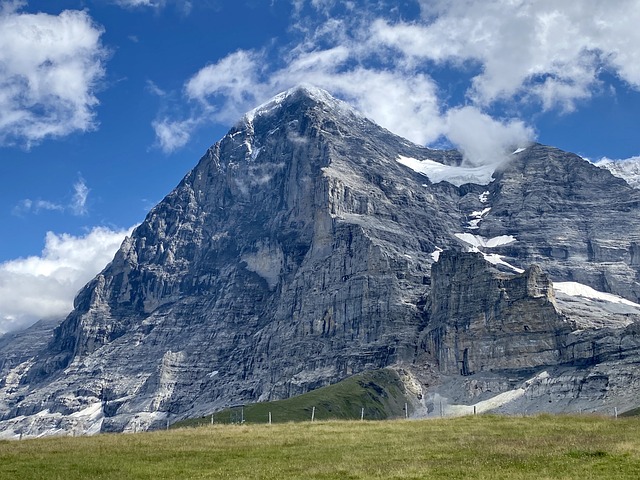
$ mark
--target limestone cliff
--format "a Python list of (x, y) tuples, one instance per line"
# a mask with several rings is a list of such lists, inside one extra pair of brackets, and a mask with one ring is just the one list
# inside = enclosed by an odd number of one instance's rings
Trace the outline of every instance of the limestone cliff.
[[(461, 385), (475, 375), (496, 375), (503, 380), (478, 380), (503, 391), (542, 367), (583, 365), (615, 360), (614, 343), (624, 345), (625, 358), (634, 358), (636, 306), (638, 299), (640, 192), (576, 156), (537, 144), (517, 153), (493, 174), (493, 180), (465, 183), (435, 180), (406, 167), (402, 160), (455, 169), (463, 163), (459, 152), (424, 149), (390, 133), (320, 90), (304, 87), (287, 91), (248, 114), (203, 156), (198, 164), (125, 241), (111, 263), (78, 293), (73, 312), (56, 328), (44, 349), (14, 356), (22, 361), (5, 371), (0, 388), (0, 428), (10, 436), (19, 431), (29, 435), (65, 431), (117, 431), (150, 428), (184, 417), (205, 414), (230, 404), (287, 397), (334, 382), (363, 370), (398, 364), (439, 377), (423, 380), (434, 388), (458, 380)], [(625, 311), (601, 304), (591, 309), (587, 299), (555, 292), (550, 282), (580, 282), (605, 294), (626, 297)]]

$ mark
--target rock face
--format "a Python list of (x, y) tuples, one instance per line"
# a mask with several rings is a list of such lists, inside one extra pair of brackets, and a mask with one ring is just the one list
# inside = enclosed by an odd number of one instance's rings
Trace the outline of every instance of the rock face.
[(479, 253), (460, 254), (453, 252), (444, 252), (432, 269), (432, 287), (427, 306), (428, 324), (423, 335), (422, 348), (436, 358), (439, 369), (444, 374), (465, 376), (488, 371), (520, 371), (559, 363), (566, 338), (571, 330), (570, 324), (557, 307), (551, 282), (536, 265), (520, 274), (510, 275), (491, 270)]
[[(292, 396), (369, 369), (401, 364), (423, 376), (426, 400), (447, 394), (450, 401), (470, 402), (467, 381), (473, 376), (484, 396), (505, 391), (548, 367), (593, 371), (605, 361), (614, 366), (635, 357), (635, 321), (640, 313), (638, 273), (640, 266), (640, 192), (608, 173), (573, 155), (537, 144), (515, 154), (495, 172), (491, 184), (435, 182), (398, 162), (402, 157), (456, 168), (463, 163), (460, 153), (421, 148), (375, 125), (323, 91), (304, 87), (288, 91), (248, 114), (203, 156), (199, 163), (126, 240), (111, 263), (77, 295), (74, 308), (44, 348), (3, 374), (12, 381), (0, 384), (0, 427), (9, 438), (20, 433), (32, 435), (74, 429), (116, 431), (150, 428), (180, 418), (204, 414), (231, 404)], [(554, 292), (553, 282), (579, 282), (611, 295), (594, 309), (584, 297)]]
[(523, 273), (509, 274), (495, 270), (477, 253), (444, 252), (432, 268), (432, 288), (424, 307), (427, 324), (422, 334), (419, 354), (413, 366), (433, 365), (436, 369), (435, 383), (424, 398), (423, 415), (462, 414), (488, 410), (507, 413), (566, 412), (598, 412), (612, 414), (633, 408), (637, 403), (640, 307), (636, 305), (605, 300), (595, 301), (555, 292), (551, 282), (538, 266), (532, 266)]

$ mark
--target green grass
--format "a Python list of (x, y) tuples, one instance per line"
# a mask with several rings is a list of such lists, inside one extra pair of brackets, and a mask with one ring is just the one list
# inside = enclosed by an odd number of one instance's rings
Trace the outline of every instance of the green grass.
[[(364, 418), (368, 420), (378, 420), (405, 417), (404, 408), (407, 401), (404, 387), (397, 373), (390, 369), (381, 369), (352, 376), (336, 384), (314, 390), (305, 394), (284, 400), (252, 404), (220, 411), (213, 414), (213, 423), (239, 423), (242, 417), (246, 423), (267, 423), (270, 411), (273, 423), (306, 421), (311, 419), (312, 412), (315, 406), (315, 419), (320, 421), (338, 419), (348, 420), (361, 418), (362, 408), (364, 408)], [(204, 417), (174, 423), (173, 428), (211, 424), (211, 415)]]
[(0, 479), (199, 479), (210, 478), (233, 479), (419, 479), (435, 478), (454, 479), (635, 479), (640, 478), (640, 418), (619, 419), (546, 415), (528, 418), (485, 416), (416, 421), (333, 421), (278, 424), (218, 425), (130, 435), (114, 434), (80, 438), (57, 438), (0, 442)]
[(640, 407), (638, 407), (633, 409), (625, 412), (620, 415), (622, 417), (627, 417), (640, 416)]

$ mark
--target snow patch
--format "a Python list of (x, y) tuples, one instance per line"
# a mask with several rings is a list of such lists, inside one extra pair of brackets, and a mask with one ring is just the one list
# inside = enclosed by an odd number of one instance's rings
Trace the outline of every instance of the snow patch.
[(254, 161), (256, 160), (262, 149), (262, 147), (258, 147), (258, 148), (252, 150), (251, 153), (251, 160)]
[(488, 202), (488, 200), (490, 193), (489, 191), (484, 191), (483, 193), (479, 195), (479, 201), (484, 204)]
[(495, 164), (476, 167), (454, 166), (446, 165), (429, 159), (421, 160), (400, 155), (397, 159), (397, 162), (410, 168), (418, 173), (428, 177), (432, 183), (438, 183), (444, 181), (452, 184), (458, 186), (468, 183), (483, 185), (487, 185), (493, 181), (493, 174), (499, 164)]
[(490, 239), (481, 236), (468, 233), (456, 233), (455, 236), (464, 242), (474, 247), (493, 248), (500, 246), (509, 244), (518, 241), (515, 237), (511, 235), (504, 235), (490, 238)]
[(506, 267), (518, 273), (524, 273), (525, 270), (522, 269), (510, 264), (503, 260), (502, 256), (495, 254), (488, 254), (481, 252), (485, 260), (494, 265), (501, 265)]
[(248, 153), (252, 159), (254, 158), (253, 153), (253, 147), (251, 143), (247, 138), (244, 142), (244, 144), (246, 147)]
[(514, 155), (522, 152), (526, 150), (526, 148), (520, 148), (516, 149), (513, 153), (512, 151), (512, 155)]
[(468, 226), (465, 228), (472, 229), (479, 229), (479, 224), (487, 214), (491, 211), (491, 207), (487, 207), (480, 211), (474, 211), (468, 216), (472, 219), (468, 221)]
[(591, 300), (605, 302), (617, 303), (640, 308), (640, 304), (631, 301), (619, 296), (612, 294), (598, 291), (586, 285), (575, 282), (553, 282), (554, 289), (569, 296), (577, 296)]
[(521, 387), (504, 392), (486, 400), (477, 403), (472, 405), (459, 405), (457, 404), (447, 405), (443, 413), (448, 416), (455, 416), (472, 415), (474, 412), (479, 414), (493, 410), (506, 405), (523, 397), (531, 387), (544, 381), (549, 378), (548, 372), (544, 371), (525, 382)]
[(309, 84), (302, 84), (280, 93), (276, 95), (271, 99), (248, 112), (244, 116), (242, 121), (246, 124), (252, 124), (258, 116), (266, 116), (275, 112), (282, 104), (287, 99), (301, 92), (321, 104), (327, 105), (334, 110), (345, 112), (361, 117), (363, 116), (352, 107), (346, 103), (333, 97), (326, 91)]
[(493, 253), (486, 253), (481, 249), (489, 249), (512, 243), (518, 240), (513, 235), (505, 235), (494, 237), (488, 239), (484, 237), (467, 233), (457, 233), (454, 235), (468, 246), (468, 251), (481, 253), (486, 261), (494, 265), (500, 265), (508, 268), (518, 273), (523, 273), (524, 270), (508, 263), (500, 255)]
[(621, 160), (615, 160), (604, 158), (594, 164), (599, 167), (610, 171), (613, 175), (623, 179), (631, 186), (635, 188), (640, 188), (640, 156)]
[(443, 251), (444, 250), (439, 247), (436, 247), (436, 250), (430, 254), (434, 262), (438, 262), (440, 255)]

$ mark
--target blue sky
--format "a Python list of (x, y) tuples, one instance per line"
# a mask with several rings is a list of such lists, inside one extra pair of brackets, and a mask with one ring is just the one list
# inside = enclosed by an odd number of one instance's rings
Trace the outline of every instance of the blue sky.
[(172, 189), (203, 154), (246, 110), (301, 82), (314, 84), (345, 100), (388, 129), (424, 145), (459, 147), (470, 164), (490, 162), (510, 147), (535, 140), (581, 154), (590, 159), (624, 159), (640, 155), (640, 9), (638, 0), (559, 2), (555, 0), (361, 0), (200, 0), (0, 1), (0, 223), (0, 332), (22, 327), (39, 318), (67, 313), (76, 290), (109, 261), (126, 232)]

